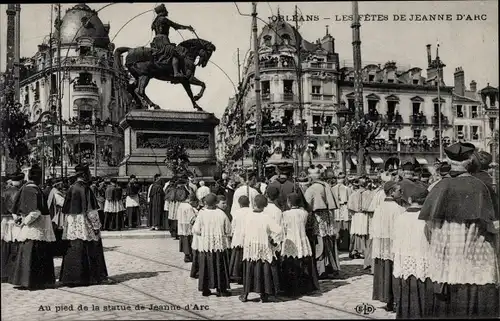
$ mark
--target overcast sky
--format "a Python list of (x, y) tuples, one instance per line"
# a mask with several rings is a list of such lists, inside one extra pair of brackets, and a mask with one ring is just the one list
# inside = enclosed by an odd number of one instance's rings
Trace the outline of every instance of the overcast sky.
[[(499, 56), (498, 51), (498, 0), (484, 1), (421, 1), (417, 2), (395, 1), (359, 2), (360, 14), (379, 14), (387, 16), (387, 21), (363, 21), (361, 28), (362, 52), (363, 64), (371, 62), (384, 64), (387, 60), (393, 60), (403, 66), (427, 67), (426, 44), (432, 44), (432, 54), (434, 59), (437, 40), (440, 44), (440, 56), (447, 66), (445, 70), (446, 85), (453, 85), (453, 70), (461, 65), (465, 73), (467, 87), (471, 80), (476, 80), (480, 89), (488, 84), (498, 87)], [(224, 70), (236, 85), (238, 77), (236, 48), (240, 48), (242, 62), (251, 45), (251, 17), (240, 16), (234, 3), (166, 3), (170, 17), (175, 22), (194, 26), (199, 37), (213, 42), (218, 47), (211, 60)], [(325, 34), (326, 24), (335, 39), (336, 50), (340, 55), (340, 61), (352, 61), (352, 33), (349, 22), (336, 21), (336, 17), (352, 14), (350, 2), (299, 2), (298, 6), (303, 15), (316, 15), (319, 20), (300, 23), (300, 31), (307, 40), (313, 42)], [(99, 14), (102, 21), (111, 24), (110, 37), (117, 46), (127, 46), (131, 47), (149, 45), (153, 35), (150, 26), (155, 14), (151, 11), (135, 19), (116, 35), (117, 31), (130, 19), (137, 14), (155, 7), (156, 3), (118, 3), (103, 9)], [(36, 52), (37, 46), (50, 31), (50, 4), (23, 4), (21, 8), (21, 56), (31, 56)], [(197, 77), (207, 83), (207, 90), (199, 103), (206, 111), (213, 112), (218, 116), (222, 114), (230, 96), (234, 95), (234, 88), (227, 76), (213, 64), (209, 63), (205, 69), (197, 68)], [(147, 94), (164, 109), (191, 110), (191, 104), (181, 85), (174, 86), (160, 81), (151, 81), (147, 89)], [(295, 2), (259, 2), (257, 8), (259, 17), (267, 21), (269, 16), (277, 13), (278, 4), (282, 15), (293, 15)], [(0, 70), (5, 71), (6, 25), (7, 21), (5, 11), (8, 5), (2, 4), (0, 8)], [(409, 21), (412, 14), (452, 14), (452, 21)], [(179, 33), (171, 31), (171, 41), (178, 43), (182, 41), (181, 34), (186, 40), (195, 36), (184, 30)], [(251, 2), (242, 2), (237, 4), (243, 14), (251, 14)], [(461, 14), (484, 18), (474, 21), (458, 20)], [(394, 21), (394, 15), (407, 14), (407, 21)], [(91, 7), (98, 10), (106, 3), (91, 3)], [(63, 4), (63, 14), (73, 4)], [(259, 33), (265, 22), (258, 21)], [(199, 90), (193, 87), (195, 93)]]

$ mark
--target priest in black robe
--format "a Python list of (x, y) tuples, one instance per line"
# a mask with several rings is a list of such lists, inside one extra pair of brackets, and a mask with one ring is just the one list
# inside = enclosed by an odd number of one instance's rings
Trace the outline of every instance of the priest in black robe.
[(162, 228), (166, 219), (164, 210), (165, 200), (165, 195), (160, 174), (155, 174), (154, 178), (154, 182), (150, 188), (149, 193), (149, 211), (150, 223), (153, 230), (158, 230)]
[(99, 208), (96, 198), (89, 186), (89, 182), (91, 177), (88, 165), (77, 165), (75, 169), (77, 180), (68, 190), (63, 207), (62, 212), (66, 216), (63, 234), (63, 239), (68, 240), (67, 249), (63, 258), (59, 281), (63, 284), (70, 286), (88, 285), (101, 283), (106, 280), (108, 275), (103, 250), (102, 242), (100, 233), (101, 225), (98, 213)]
[(430, 246), (429, 268), (428, 275), (434, 285), (435, 297), (425, 297), (426, 310), (432, 311), (428, 317), (441, 319), (462, 318), (497, 318), (500, 314), (500, 278), (498, 256), (500, 249), (498, 244), (500, 215), (495, 209), (491, 194), (487, 186), (479, 179), (470, 175), (478, 169), (472, 159), (476, 147), (472, 144), (459, 142), (444, 148), (452, 168), (450, 172), (451, 177), (442, 181), (431, 190), (420, 212), (419, 219), (426, 221), (426, 233)]
[(39, 186), (42, 179), (42, 169), (34, 164), (29, 171), (29, 179), (16, 196), (12, 210), (12, 212), (20, 217), (21, 230), (17, 238), (20, 243), (14, 269), (8, 282), (23, 289), (40, 289), (54, 286), (55, 280), (54, 263), (52, 253), (52, 245), (55, 240), (50, 213), (48, 209), (45, 196), (42, 190)]
[(8, 282), (9, 278), (13, 271), (15, 265), (19, 244), (17, 238), (21, 230), (20, 225), (16, 223), (17, 215), (12, 212), (15, 199), (22, 185), (25, 175), (21, 171), (10, 176), (11, 185), (6, 188), (2, 193), (1, 216), (2, 216), (1, 225), (1, 278), (2, 282)]

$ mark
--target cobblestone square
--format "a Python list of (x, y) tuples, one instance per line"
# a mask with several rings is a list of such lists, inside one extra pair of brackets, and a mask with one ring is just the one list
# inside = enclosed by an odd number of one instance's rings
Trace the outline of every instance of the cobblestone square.
[[(395, 315), (382, 309), (383, 303), (371, 300), (372, 290), (372, 276), (362, 270), (362, 260), (350, 260), (345, 253), (341, 255), (342, 273), (339, 280), (321, 280), (321, 290), (316, 294), (293, 299), (278, 297), (277, 302), (267, 303), (250, 302), (258, 295), (251, 294), (249, 303), (242, 303), (237, 299), (242, 290), (240, 285), (232, 284), (232, 297), (204, 297), (197, 290), (197, 281), (189, 277), (190, 263), (183, 263), (183, 254), (178, 252), (178, 241), (168, 237), (150, 239), (126, 238), (103, 238), (108, 272), (111, 280), (110, 284), (72, 288), (64, 287), (35, 291), (16, 290), (11, 284), (2, 284), (2, 320), (9, 321), (40, 320), (117, 320), (198, 319), (336, 319), (395, 318)], [(372, 314), (358, 314), (355, 309), (359, 304), (370, 304), (376, 308)], [(55, 262), (57, 277), (61, 264), (61, 259), (57, 258)]]

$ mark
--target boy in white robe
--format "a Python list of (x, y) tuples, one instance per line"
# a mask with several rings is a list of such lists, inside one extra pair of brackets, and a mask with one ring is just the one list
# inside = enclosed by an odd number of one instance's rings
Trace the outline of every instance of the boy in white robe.
[(179, 251), (184, 253), (184, 262), (187, 263), (192, 262), (192, 257), (193, 255), (191, 246), (192, 240), (192, 228), (191, 221), (196, 215), (196, 209), (192, 205), (193, 198), (189, 197), (182, 201), (179, 205), (177, 209), (178, 226), (179, 244)]
[(262, 213), (267, 205), (267, 199), (262, 195), (256, 195), (254, 202), (254, 211), (247, 216), (244, 228), (243, 263), (243, 293), (239, 298), (242, 302), (246, 302), (250, 292), (255, 292), (260, 294), (260, 298), (262, 302), (267, 302), (270, 296), (275, 296), (279, 290), (279, 271), (278, 264), (275, 252), (275, 248), (281, 243), (282, 231), (281, 227), (275, 223), (273, 219)]
[(242, 278), (243, 274), (243, 251), (244, 229), (245, 223), (248, 215), (252, 213), (252, 210), (249, 206), (250, 202), (247, 196), (243, 195), (238, 198), (239, 208), (232, 213), (232, 225), (231, 256), (229, 266), (230, 280), (239, 284), (243, 284)]
[(392, 239), (394, 220), (405, 211), (404, 207), (400, 206), (397, 202), (401, 195), (401, 187), (395, 182), (391, 181), (384, 184), (384, 192), (386, 197), (382, 203), (375, 209), (370, 228), (370, 234), (372, 237), (372, 255), (374, 262), (373, 271), (374, 271), (372, 300), (378, 300), (387, 303), (386, 310), (391, 312), (394, 307), (394, 296), (392, 288), (392, 274), (393, 266)]
[(202, 293), (203, 297), (211, 295), (211, 289), (217, 289), (217, 296), (230, 296), (229, 288), (230, 290), (229, 265), (227, 251), (230, 245), (229, 238), (231, 234), (231, 223), (225, 213), (216, 207), (217, 196), (212, 193), (205, 197), (206, 209), (202, 210), (197, 217), (192, 229), (193, 234), (198, 235), (198, 243), (199, 269), (198, 288)]

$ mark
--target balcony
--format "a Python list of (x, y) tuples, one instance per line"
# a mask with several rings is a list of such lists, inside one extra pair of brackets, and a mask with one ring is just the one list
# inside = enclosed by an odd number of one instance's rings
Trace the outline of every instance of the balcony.
[(336, 66), (335, 67), (335, 63), (331, 62), (307, 62), (302, 64), (302, 68), (321, 69), (330, 69), (334, 70)]
[(425, 115), (417, 114), (413, 114), (415, 115), (410, 115), (410, 123), (413, 125), (423, 125), (427, 124), (427, 119)]
[(283, 94), (271, 94), (270, 97), (271, 98), (270, 100), (275, 103), (281, 103), (285, 102), (292, 103), (297, 103), (299, 99), (297, 98), (299, 97), (292, 93), (287, 93)]
[(82, 93), (81, 92), (97, 94), (99, 93), (99, 89), (96, 85), (90, 84), (92, 85), (74, 85), (74, 91)]
[[(441, 116), (441, 125), (443, 126), (447, 126), (451, 125), (449, 123), (448, 117), (444, 116)], [(436, 126), (439, 126), (439, 118), (437, 116), (433, 116), (432, 119), (432, 124)]]
[(377, 112), (370, 112), (366, 114), (365, 115), (365, 119), (374, 122), (379, 121), (383, 120), (383, 119), (382, 115)]
[[(432, 139), (411, 138), (400, 140), (400, 149), (398, 153), (398, 142), (396, 139), (391, 139), (387, 140), (383, 139), (376, 139), (369, 148), (372, 152), (377, 153), (386, 153), (393, 154), (397, 153), (403, 154), (426, 153), (439, 153), (439, 146), (438, 139)], [(449, 145), (448, 141), (444, 140), (443, 145), (445, 147)]]
[(403, 123), (403, 119), (401, 115), (399, 114), (388, 114), (390, 113), (386, 114), (386, 122), (389, 124), (394, 124), (398, 125)]
[(333, 94), (320, 94), (314, 93), (312, 94), (311, 95), (311, 100), (314, 101), (324, 101), (333, 102), (334, 96)]
[(281, 60), (275, 59), (274, 60), (260, 61), (259, 66), (262, 70), (267, 69), (284, 69), (295, 70), (295, 62), (291, 59), (287, 60), (279, 59)]

